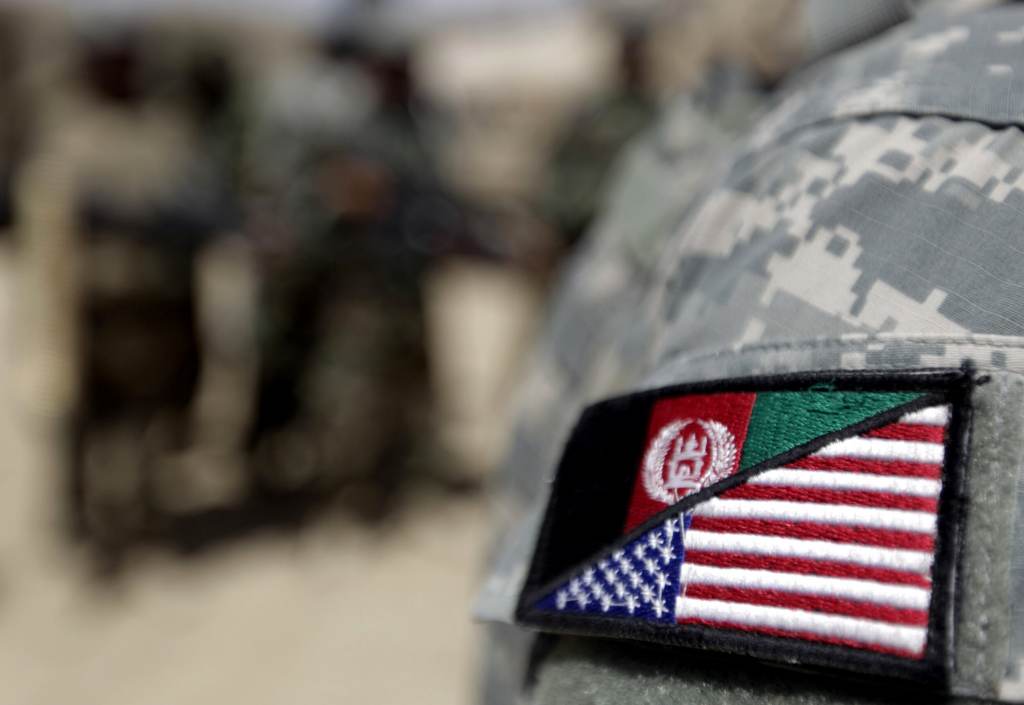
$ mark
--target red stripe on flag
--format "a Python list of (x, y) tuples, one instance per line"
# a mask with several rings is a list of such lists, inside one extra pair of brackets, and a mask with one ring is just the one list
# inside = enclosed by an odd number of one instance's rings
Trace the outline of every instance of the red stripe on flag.
[(827, 458), (812, 456), (808, 456), (786, 463), (784, 467), (798, 469), (856, 472), (883, 475), (940, 479), (942, 471), (941, 464), (935, 464), (899, 461), (879, 460), (872, 460), (838, 457)]
[(846, 505), (931, 512), (937, 512), (937, 498), (858, 490), (754, 485), (747, 484), (723, 492), (720, 496), (724, 499), (774, 500), (826, 504)]
[(874, 429), (863, 434), (864, 437), (937, 443), (943, 443), (945, 438), (945, 427), (928, 425), (897, 423)]
[(923, 657), (923, 651), (912, 651), (853, 640), (827, 636), (806, 632), (785, 630), (776, 628), (756, 626), (697, 618), (678, 618), (677, 622), (681, 624), (690, 624), (719, 629), (732, 629), (761, 634), (789, 638), (796, 638), (804, 640), (838, 645), (914, 659), (919, 659)]
[(928, 626), (928, 610), (903, 609), (874, 603), (840, 598), (800, 594), (768, 589), (753, 589), (697, 584), (692, 584), (685, 587), (684, 598), (707, 599), (738, 603), (790, 608), (812, 612), (834, 614), (899, 624), (918, 626)]
[(794, 557), (777, 557), (736, 552), (727, 552), (696, 550), (685, 550), (685, 563), (730, 568), (759, 569), (793, 573), (867, 580), (886, 583), (908, 585), (929, 588), (932, 584), (929, 576), (912, 572), (858, 565), (850, 563)]
[(793, 538), (825, 540), (842, 543), (850, 543), (882, 547), (926, 551), (931, 552), (934, 548), (934, 536), (913, 532), (837, 525), (809, 522), (800, 522), (777, 520), (739, 519), (696, 516), (692, 517), (689, 529), (723, 533), (752, 534)]

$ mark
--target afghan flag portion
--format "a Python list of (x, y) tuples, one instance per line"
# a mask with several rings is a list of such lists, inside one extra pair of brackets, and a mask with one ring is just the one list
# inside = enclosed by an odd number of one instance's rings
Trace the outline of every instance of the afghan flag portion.
[[(534, 578), (544, 569), (544, 549), (558, 561), (561, 541), (585, 541), (588, 529), (604, 537), (604, 547), (523, 595), (519, 614), (526, 623), (559, 625), (566, 630), (698, 645), (720, 644), (726, 649), (799, 661), (802, 653), (818, 661), (822, 646), (884, 659), (923, 664), (944, 648), (945, 636), (930, 628), (943, 620), (933, 614), (933, 585), (947, 585), (948, 566), (940, 566), (940, 501), (952, 455), (961, 451), (951, 440), (958, 397), (929, 390), (822, 389), (812, 384), (809, 389), (676, 394), (648, 400), (642, 430), (633, 425), (634, 453), (600, 453), (603, 435), (572, 442), (559, 470), (575, 483), (595, 481), (621, 489), (618, 506), (605, 493), (557, 485), (532, 573)], [(616, 480), (611, 472), (576, 466), (602, 458), (632, 460)], [(602, 517), (587, 513), (588, 495), (602, 508)], [(633, 406), (611, 406), (620, 423)], [(586, 430), (586, 417), (574, 435)]]
[(918, 398), (921, 394), (902, 392), (783, 392), (725, 393), (714, 395), (691, 395), (660, 400), (653, 406), (643, 459), (633, 491), (625, 528), (627, 532), (681, 499), (810, 441), (836, 433)]

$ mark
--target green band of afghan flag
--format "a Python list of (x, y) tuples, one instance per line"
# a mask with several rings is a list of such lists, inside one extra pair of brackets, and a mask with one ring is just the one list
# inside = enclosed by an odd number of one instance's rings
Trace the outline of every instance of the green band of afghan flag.
[(741, 472), (820, 437), (836, 433), (890, 410), (903, 406), (923, 396), (915, 392), (801, 391), (797, 392), (767, 392), (757, 394), (750, 418), (739, 468)]

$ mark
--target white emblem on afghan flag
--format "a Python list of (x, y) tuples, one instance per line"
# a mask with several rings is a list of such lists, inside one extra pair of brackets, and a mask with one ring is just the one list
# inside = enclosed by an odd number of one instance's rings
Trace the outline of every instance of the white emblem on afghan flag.
[(649, 498), (671, 505), (686, 496), (723, 479), (733, 471), (737, 453), (734, 437), (727, 427), (718, 421), (699, 419), (685, 419), (671, 422), (665, 425), (651, 443), (644, 458), (643, 471), (643, 486)]

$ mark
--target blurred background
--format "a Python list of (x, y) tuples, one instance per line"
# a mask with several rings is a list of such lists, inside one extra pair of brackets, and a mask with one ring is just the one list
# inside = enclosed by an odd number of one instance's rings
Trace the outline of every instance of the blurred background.
[(490, 540), (487, 491), (510, 431), (518, 384), (560, 268), (595, 216), (620, 149), (657, 119), (658, 109), (675, 96), (736, 80), (765, 90), (786, 60), (788, 2), (617, 0), (293, 0), (0, 2), (0, 368), (0, 489), (0, 703), (470, 703), (478, 697), (479, 634), (468, 614)]

